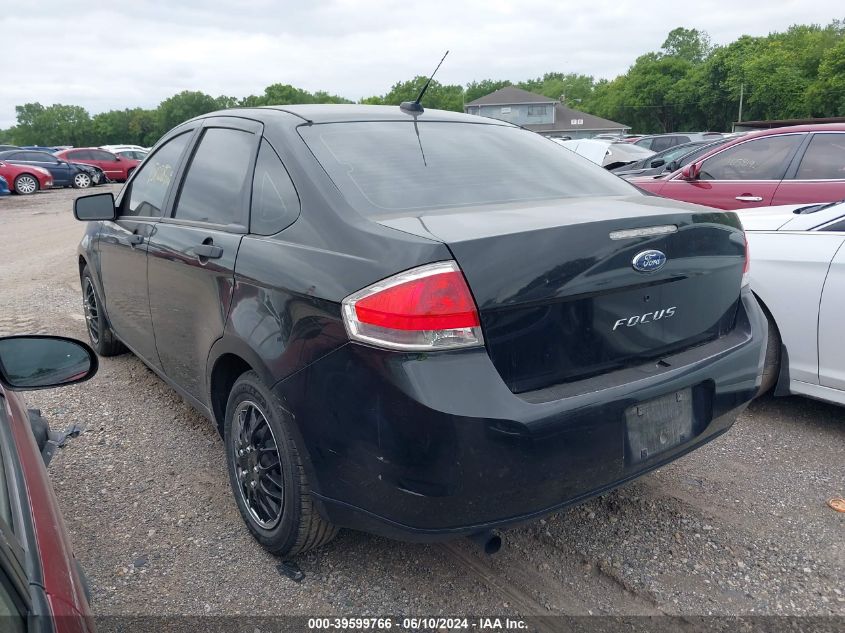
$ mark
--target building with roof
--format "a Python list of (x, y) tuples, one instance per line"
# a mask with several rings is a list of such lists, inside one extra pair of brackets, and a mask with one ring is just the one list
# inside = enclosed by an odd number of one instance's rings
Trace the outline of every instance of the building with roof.
[(465, 113), (483, 116), (513, 123), (544, 135), (554, 137), (587, 138), (602, 134), (626, 134), (631, 127), (570, 108), (557, 100), (512, 86), (508, 86), (465, 104), (464, 109)]

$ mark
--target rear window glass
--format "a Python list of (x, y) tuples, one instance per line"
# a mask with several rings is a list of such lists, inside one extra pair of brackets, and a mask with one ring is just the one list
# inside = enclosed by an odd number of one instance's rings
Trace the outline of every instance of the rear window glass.
[(639, 192), (627, 183), (567, 149), (534, 133), (513, 127), (497, 125), (441, 122), (388, 121), (321, 124), (300, 128), (301, 135), (349, 203), (365, 215), (422, 209), (589, 196), (635, 195)]

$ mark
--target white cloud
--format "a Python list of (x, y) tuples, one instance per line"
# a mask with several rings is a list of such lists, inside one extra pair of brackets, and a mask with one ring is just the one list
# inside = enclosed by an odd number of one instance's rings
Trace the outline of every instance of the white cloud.
[(14, 105), (29, 102), (78, 104), (94, 113), (112, 108), (153, 107), (173, 93), (188, 89), (240, 97), (260, 93), (269, 83), (289, 83), (312, 91), (322, 89), (354, 99), (386, 92), (394, 82), (429, 72), (446, 49), (452, 50), (437, 79), (458, 84), (485, 78), (527, 79), (549, 71), (578, 72), (609, 78), (625, 71), (638, 55), (658, 48), (671, 28), (682, 26), (707, 30), (714, 43), (725, 44), (743, 34), (764, 35), (796, 23), (826, 23), (845, 14), (839, 0), (781, 1), (748, 0), (742, 4), (725, 0), (701, 0), (689, 5), (622, 0), (598, 0), (588, 3), (565, 0), (430, 0), (423, 2), (392, 0), (314, 0), (307, 2), (188, 0), (137, 0), (105, 10), (90, 4), (87, 15), (78, 4), (48, 0), (32, 4), (28, 13), (0, 12), (0, 30), (5, 61), (0, 94), (0, 129), (14, 123)]

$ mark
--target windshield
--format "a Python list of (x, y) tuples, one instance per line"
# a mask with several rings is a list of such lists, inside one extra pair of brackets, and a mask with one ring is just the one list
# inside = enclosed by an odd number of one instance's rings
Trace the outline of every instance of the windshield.
[(636, 195), (639, 191), (609, 173), (537, 134), (511, 126), (445, 122), (415, 122), (405, 121), (334, 123), (299, 127), (300, 134), (348, 202), (365, 215), (434, 208), (588, 196)]

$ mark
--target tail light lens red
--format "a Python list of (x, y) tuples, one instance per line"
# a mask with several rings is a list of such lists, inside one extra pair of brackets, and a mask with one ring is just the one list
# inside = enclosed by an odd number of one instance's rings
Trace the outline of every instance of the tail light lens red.
[(478, 313), (466, 281), (456, 262), (440, 262), (419, 267), (385, 279), (347, 297), (343, 302), (343, 320), (351, 339), (386, 348), (404, 350), (430, 350), (459, 348), (484, 345)]

